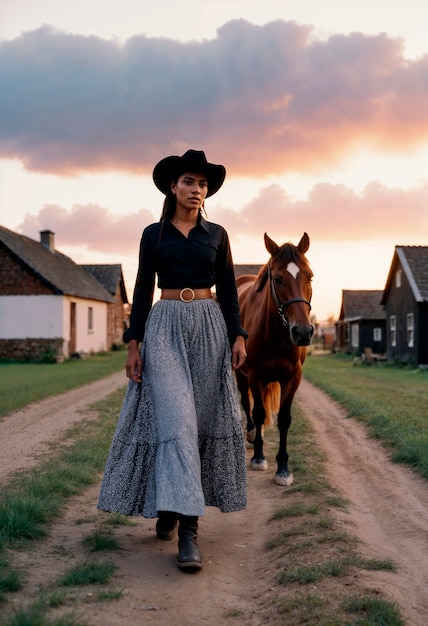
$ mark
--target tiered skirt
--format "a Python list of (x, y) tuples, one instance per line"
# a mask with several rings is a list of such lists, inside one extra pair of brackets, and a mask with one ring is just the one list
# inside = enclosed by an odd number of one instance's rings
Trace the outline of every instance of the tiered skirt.
[(209, 298), (188, 303), (177, 300), (161, 300), (155, 303), (147, 320), (145, 336), (141, 351), (143, 363), (142, 383), (129, 382), (116, 430), (106, 464), (98, 505), (101, 510), (151, 518), (156, 517), (159, 511), (171, 511), (190, 516), (203, 516), (206, 506), (218, 507), (223, 513), (245, 509), (247, 492), (245, 446), (238, 395), (231, 367), (231, 355), (224, 318), (217, 303)]

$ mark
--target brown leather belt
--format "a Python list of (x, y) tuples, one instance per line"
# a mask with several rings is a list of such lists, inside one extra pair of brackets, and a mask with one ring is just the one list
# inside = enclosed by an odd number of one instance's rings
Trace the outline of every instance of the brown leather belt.
[(161, 293), (161, 299), (165, 299), (180, 300), (184, 302), (191, 302), (194, 300), (203, 299), (207, 299), (212, 298), (212, 294), (210, 289), (208, 288), (193, 289), (188, 287), (181, 289), (163, 289)]

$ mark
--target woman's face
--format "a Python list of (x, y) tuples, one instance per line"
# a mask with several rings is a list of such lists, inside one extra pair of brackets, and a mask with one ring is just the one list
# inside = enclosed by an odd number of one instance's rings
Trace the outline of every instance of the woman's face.
[(186, 172), (179, 177), (177, 182), (172, 183), (171, 188), (176, 197), (177, 204), (177, 208), (183, 208), (187, 210), (199, 210), (204, 202), (208, 189), (208, 185), (206, 175), (201, 172), (197, 173), (190, 172)]

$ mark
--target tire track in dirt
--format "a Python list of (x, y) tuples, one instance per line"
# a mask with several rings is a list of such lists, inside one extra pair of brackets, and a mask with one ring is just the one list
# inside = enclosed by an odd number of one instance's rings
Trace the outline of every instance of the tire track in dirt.
[(0, 482), (4, 482), (9, 475), (19, 470), (27, 469), (38, 463), (38, 456), (48, 451), (49, 444), (59, 439), (64, 432), (74, 424), (86, 417), (82, 413), (89, 405), (102, 399), (122, 386), (126, 386), (127, 382), (125, 374), (121, 371), (95, 382), (87, 384), (57, 396), (52, 396), (36, 403), (31, 404), (22, 409), (4, 417), (0, 422)]
[(363, 550), (366, 545), (372, 559), (375, 554), (379, 559), (391, 558), (397, 566), (397, 574), (376, 572), (376, 586), (383, 580), (382, 591), (400, 606), (410, 626), (425, 626), (428, 622), (428, 483), (405, 466), (392, 463), (387, 452), (378, 441), (368, 437), (364, 424), (352, 418), (348, 418), (342, 407), (304, 378), (296, 396), (299, 406), (314, 428), (317, 439), (327, 455), (327, 468), (330, 484), (350, 502), (348, 512), (341, 515), (343, 522), (350, 526), (350, 531), (360, 539)]

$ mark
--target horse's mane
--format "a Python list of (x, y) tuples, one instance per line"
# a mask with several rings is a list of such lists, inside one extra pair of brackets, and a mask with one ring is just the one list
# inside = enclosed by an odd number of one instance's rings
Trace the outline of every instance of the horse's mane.
[(262, 267), (257, 276), (257, 278), (255, 282), (256, 286), (256, 292), (258, 292), (262, 291), (267, 281), (268, 277), (268, 263)]
[[(308, 263), (305, 257), (293, 243), (284, 243), (279, 249), (276, 255), (272, 258), (281, 262), (281, 265), (285, 266), (291, 262), (299, 262), (309, 269)], [(256, 291), (259, 292), (263, 290), (267, 282), (269, 273), (269, 262), (262, 267), (257, 276), (256, 283)]]

